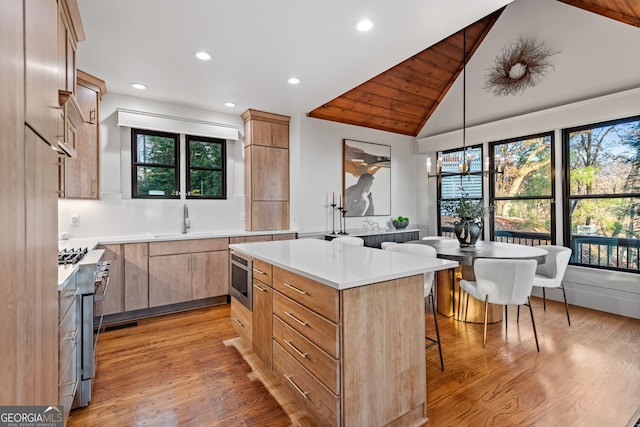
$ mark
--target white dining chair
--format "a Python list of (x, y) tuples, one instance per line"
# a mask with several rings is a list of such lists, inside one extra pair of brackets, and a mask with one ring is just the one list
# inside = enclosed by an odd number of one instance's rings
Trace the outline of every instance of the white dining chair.
[(364, 246), (364, 239), (354, 236), (340, 236), (342, 237), (338, 237), (331, 240), (331, 243), (336, 244), (343, 244), (357, 246)]
[(536, 272), (533, 283), (533, 287), (541, 287), (543, 294), (543, 307), (546, 312), (546, 297), (545, 288), (561, 288), (562, 290), (567, 318), (569, 326), (571, 326), (565, 290), (563, 284), (563, 278), (565, 273), (571, 256), (572, 250), (564, 246), (552, 245), (538, 245), (539, 248), (547, 250), (548, 254), (546, 258), (546, 262), (537, 266)]
[[(485, 301), (484, 317), (483, 348), (486, 348), (488, 304), (509, 305), (527, 305), (529, 308), (537, 350), (539, 352), (539, 347), (533, 312), (530, 301), (530, 297), (537, 264), (536, 260), (514, 259), (496, 259), (478, 258), (474, 263), (475, 281), (460, 280), (460, 288), (466, 292), (467, 308), (469, 295), (481, 301)], [(505, 318), (505, 326), (508, 319)]]
[[(436, 332), (436, 339), (426, 336), (424, 338), (430, 342), (426, 347), (427, 348), (433, 345), (437, 344), (438, 347), (442, 371), (444, 371), (444, 365), (437, 317), (432, 290), (434, 279), (434, 272), (424, 273), (424, 286), (425, 308), (428, 300), (431, 305), (431, 309), (433, 313)], [(428, 257), (437, 258), (437, 253), (435, 249), (429, 245), (406, 243), (387, 246), (385, 250), (393, 252), (398, 252), (423, 256)]]

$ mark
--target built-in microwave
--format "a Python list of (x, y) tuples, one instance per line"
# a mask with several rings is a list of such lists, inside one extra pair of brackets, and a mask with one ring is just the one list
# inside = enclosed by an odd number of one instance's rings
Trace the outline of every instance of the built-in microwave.
[(252, 260), (243, 257), (236, 253), (230, 252), (230, 276), (229, 294), (251, 311), (252, 311)]

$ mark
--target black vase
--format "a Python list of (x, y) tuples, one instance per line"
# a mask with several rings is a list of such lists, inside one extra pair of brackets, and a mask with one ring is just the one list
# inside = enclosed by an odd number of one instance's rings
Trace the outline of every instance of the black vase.
[(473, 247), (476, 243), (481, 234), (482, 230), (481, 223), (473, 218), (462, 218), (454, 223), (454, 232), (459, 242), (461, 247)]

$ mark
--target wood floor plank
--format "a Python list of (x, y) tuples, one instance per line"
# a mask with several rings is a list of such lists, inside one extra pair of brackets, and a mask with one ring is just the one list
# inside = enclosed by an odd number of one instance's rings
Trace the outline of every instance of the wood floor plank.
[[(428, 427), (455, 426), (627, 426), (640, 408), (640, 320), (623, 317), (570, 305), (572, 326), (567, 325), (563, 304), (548, 300), (546, 313), (539, 299), (533, 298), (533, 305), (541, 352), (536, 351), (528, 309), (522, 310), (520, 320), (517, 324), (515, 309), (510, 307), (507, 330), (503, 322), (488, 326), (487, 349), (482, 349), (482, 325), (464, 323), (438, 315), (446, 371), (441, 372), (437, 347), (426, 350), (427, 373)], [(68, 426), (285, 426), (292, 425), (290, 418), (235, 347), (223, 343), (237, 336), (231, 325), (229, 304), (139, 321), (139, 326), (102, 333), (98, 344), (98, 376), (95, 382), (92, 401), (89, 407), (72, 411)], [(426, 312), (427, 336), (434, 336), (432, 312)]]

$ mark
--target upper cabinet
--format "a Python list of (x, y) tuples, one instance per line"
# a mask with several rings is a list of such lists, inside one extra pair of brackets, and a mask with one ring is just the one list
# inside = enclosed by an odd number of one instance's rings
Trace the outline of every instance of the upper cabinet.
[(245, 124), (244, 152), (245, 162), (245, 229), (250, 230), (277, 230), (289, 228), (289, 125), (290, 117), (251, 109), (241, 114)]
[(62, 181), (61, 196), (68, 198), (99, 199), (100, 131), (99, 123), (100, 113), (100, 101), (102, 96), (106, 91), (105, 81), (77, 69), (77, 82), (75, 92), (75, 97), (84, 120), (83, 124), (77, 130), (75, 134), (75, 158), (64, 158), (63, 171), (64, 177)]
[(86, 120), (75, 97), (76, 83), (76, 54), (78, 43), (86, 39), (80, 16), (77, 0), (58, 0), (57, 15), (57, 35), (53, 40), (57, 40), (57, 47), (53, 47), (53, 52), (57, 52), (57, 83), (59, 107), (57, 141), (59, 150), (71, 157), (76, 156), (78, 131)]
[(37, 135), (53, 147), (57, 147), (60, 112), (60, 107), (58, 97), (58, 63), (56, 42), (58, 33), (57, 22), (58, 6), (56, 0), (24, 0), (25, 66), (25, 122)]

